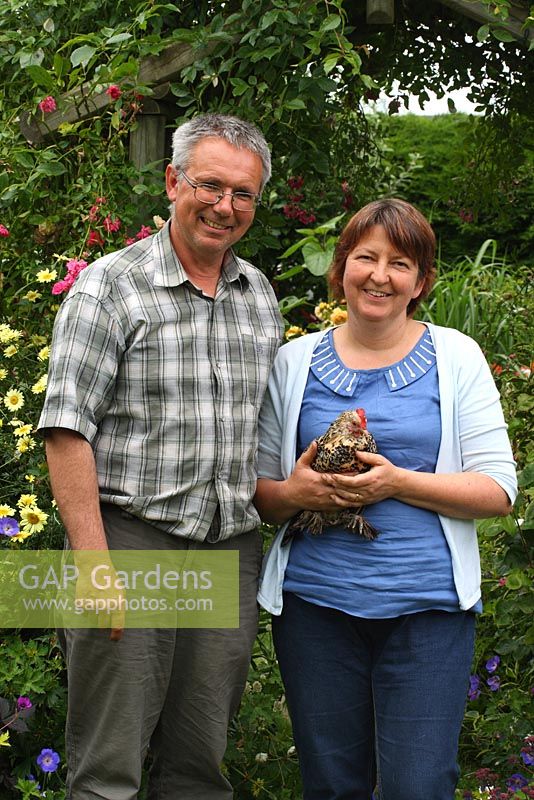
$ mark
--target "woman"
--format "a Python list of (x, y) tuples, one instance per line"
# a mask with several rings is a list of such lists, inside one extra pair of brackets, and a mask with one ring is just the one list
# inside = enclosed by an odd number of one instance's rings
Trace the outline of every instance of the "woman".
[[(418, 303), (429, 294), (434, 278), (435, 237), (429, 223), (414, 207), (399, 199), (385, 199), (367, 205), (349, 221), (339, 240), (329, 278), (335, 299), (347, 298), (348, 321), (336, 328), (307, 335), (280, 348), (260, 419), (259, 479), (255, 503), (264, 520), (282, 526), (266, 559), (259, 595), (260, 603), (273, 613), (273, 632), (300, 761), (305, 800), (369, 800), (376, 782), (379, 800), (452, 800), (458, 776), (456, 755), (473, 652), (475, 616), (480, 610), (480, 568), (474, 519), (508, 514), (516, 494), (515, 468), (497, 391), (479, 345), (461, 333), (412, 319)], [(359, 475), (321, 474), (310, 468), (317, 446), (309, 444), (324, 432), (341, 411), (363, 406), (379, 452), (360, 454), (369, 471)], [(286, 523), (303, 509), (330, 510), (364, 505), (364, 517), (381, 533), (372, 542), (336, 526), (315, 537), (307, 531), (283, 545)]]

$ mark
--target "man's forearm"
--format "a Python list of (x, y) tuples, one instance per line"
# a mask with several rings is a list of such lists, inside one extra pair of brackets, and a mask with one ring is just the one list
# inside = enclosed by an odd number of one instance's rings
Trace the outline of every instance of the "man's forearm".
[(46, 452), (53, 493), (72, 548), (82, 550), (104, 550), (108, 548), (100, 511), (99, 495), (95, 460), (91, 446), (87, 440), (77, 432), (62, 428), (48, 430), (46, 437)]

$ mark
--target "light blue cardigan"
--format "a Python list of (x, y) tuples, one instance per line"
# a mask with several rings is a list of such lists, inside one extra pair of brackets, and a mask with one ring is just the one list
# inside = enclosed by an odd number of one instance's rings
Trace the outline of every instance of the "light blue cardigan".
[[(442, 433), (435, 473), (479, 472), (490, 476), (504, 489), (513, 503), (517, 493), (516, 471), (497, 389), (486, 361), (477, 343), (458, 331), (426, 323), (432, 335), (437, 357)], [(277, 355), (260, 416), (260, 440), (258, 462), (258, 476), (278, 480), (286, 479), (294, 469), (298, 420), (313, 351), (324, 330), (297, 339), (283, 346)], [(454, 579), (461, 609), (468, 610), (480, 599), (480, 564), (475, 522), (439, 515), (451, 555)], [(282, 586), (291, 544), (280, 547), (287, 522), (278, 532), (264, 560), (258, 595), (258, 602), (271, 613), (278, 615), (282, 612)]]

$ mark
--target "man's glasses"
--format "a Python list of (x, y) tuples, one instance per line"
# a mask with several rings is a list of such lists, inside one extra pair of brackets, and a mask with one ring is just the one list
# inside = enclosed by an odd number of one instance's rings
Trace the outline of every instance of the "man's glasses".
[(253, 211), (259, 202), (259, 195), (251, 193), (239, 191), (235, 192), (222, 192), (219, 187), (208, 183), (194, 183), (182, 169), (181, 173), (189, 185), (193, 188), (195, 198), (200, 202), (207, 204), (213, 205), (217, 203), (225, 196), (230, 196), (233, 208), (239, 211)]

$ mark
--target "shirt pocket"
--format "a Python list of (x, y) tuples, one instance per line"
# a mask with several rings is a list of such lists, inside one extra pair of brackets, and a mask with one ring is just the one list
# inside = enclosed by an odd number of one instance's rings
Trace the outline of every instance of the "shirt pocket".
[(240, 341), (243, 370), (244, 387), (243, 392), (244, 398), (259, 410), (266, 389), (269, 376), (279, 345), (279, 338), (263, 336), (252, 333), (243, 333)]

